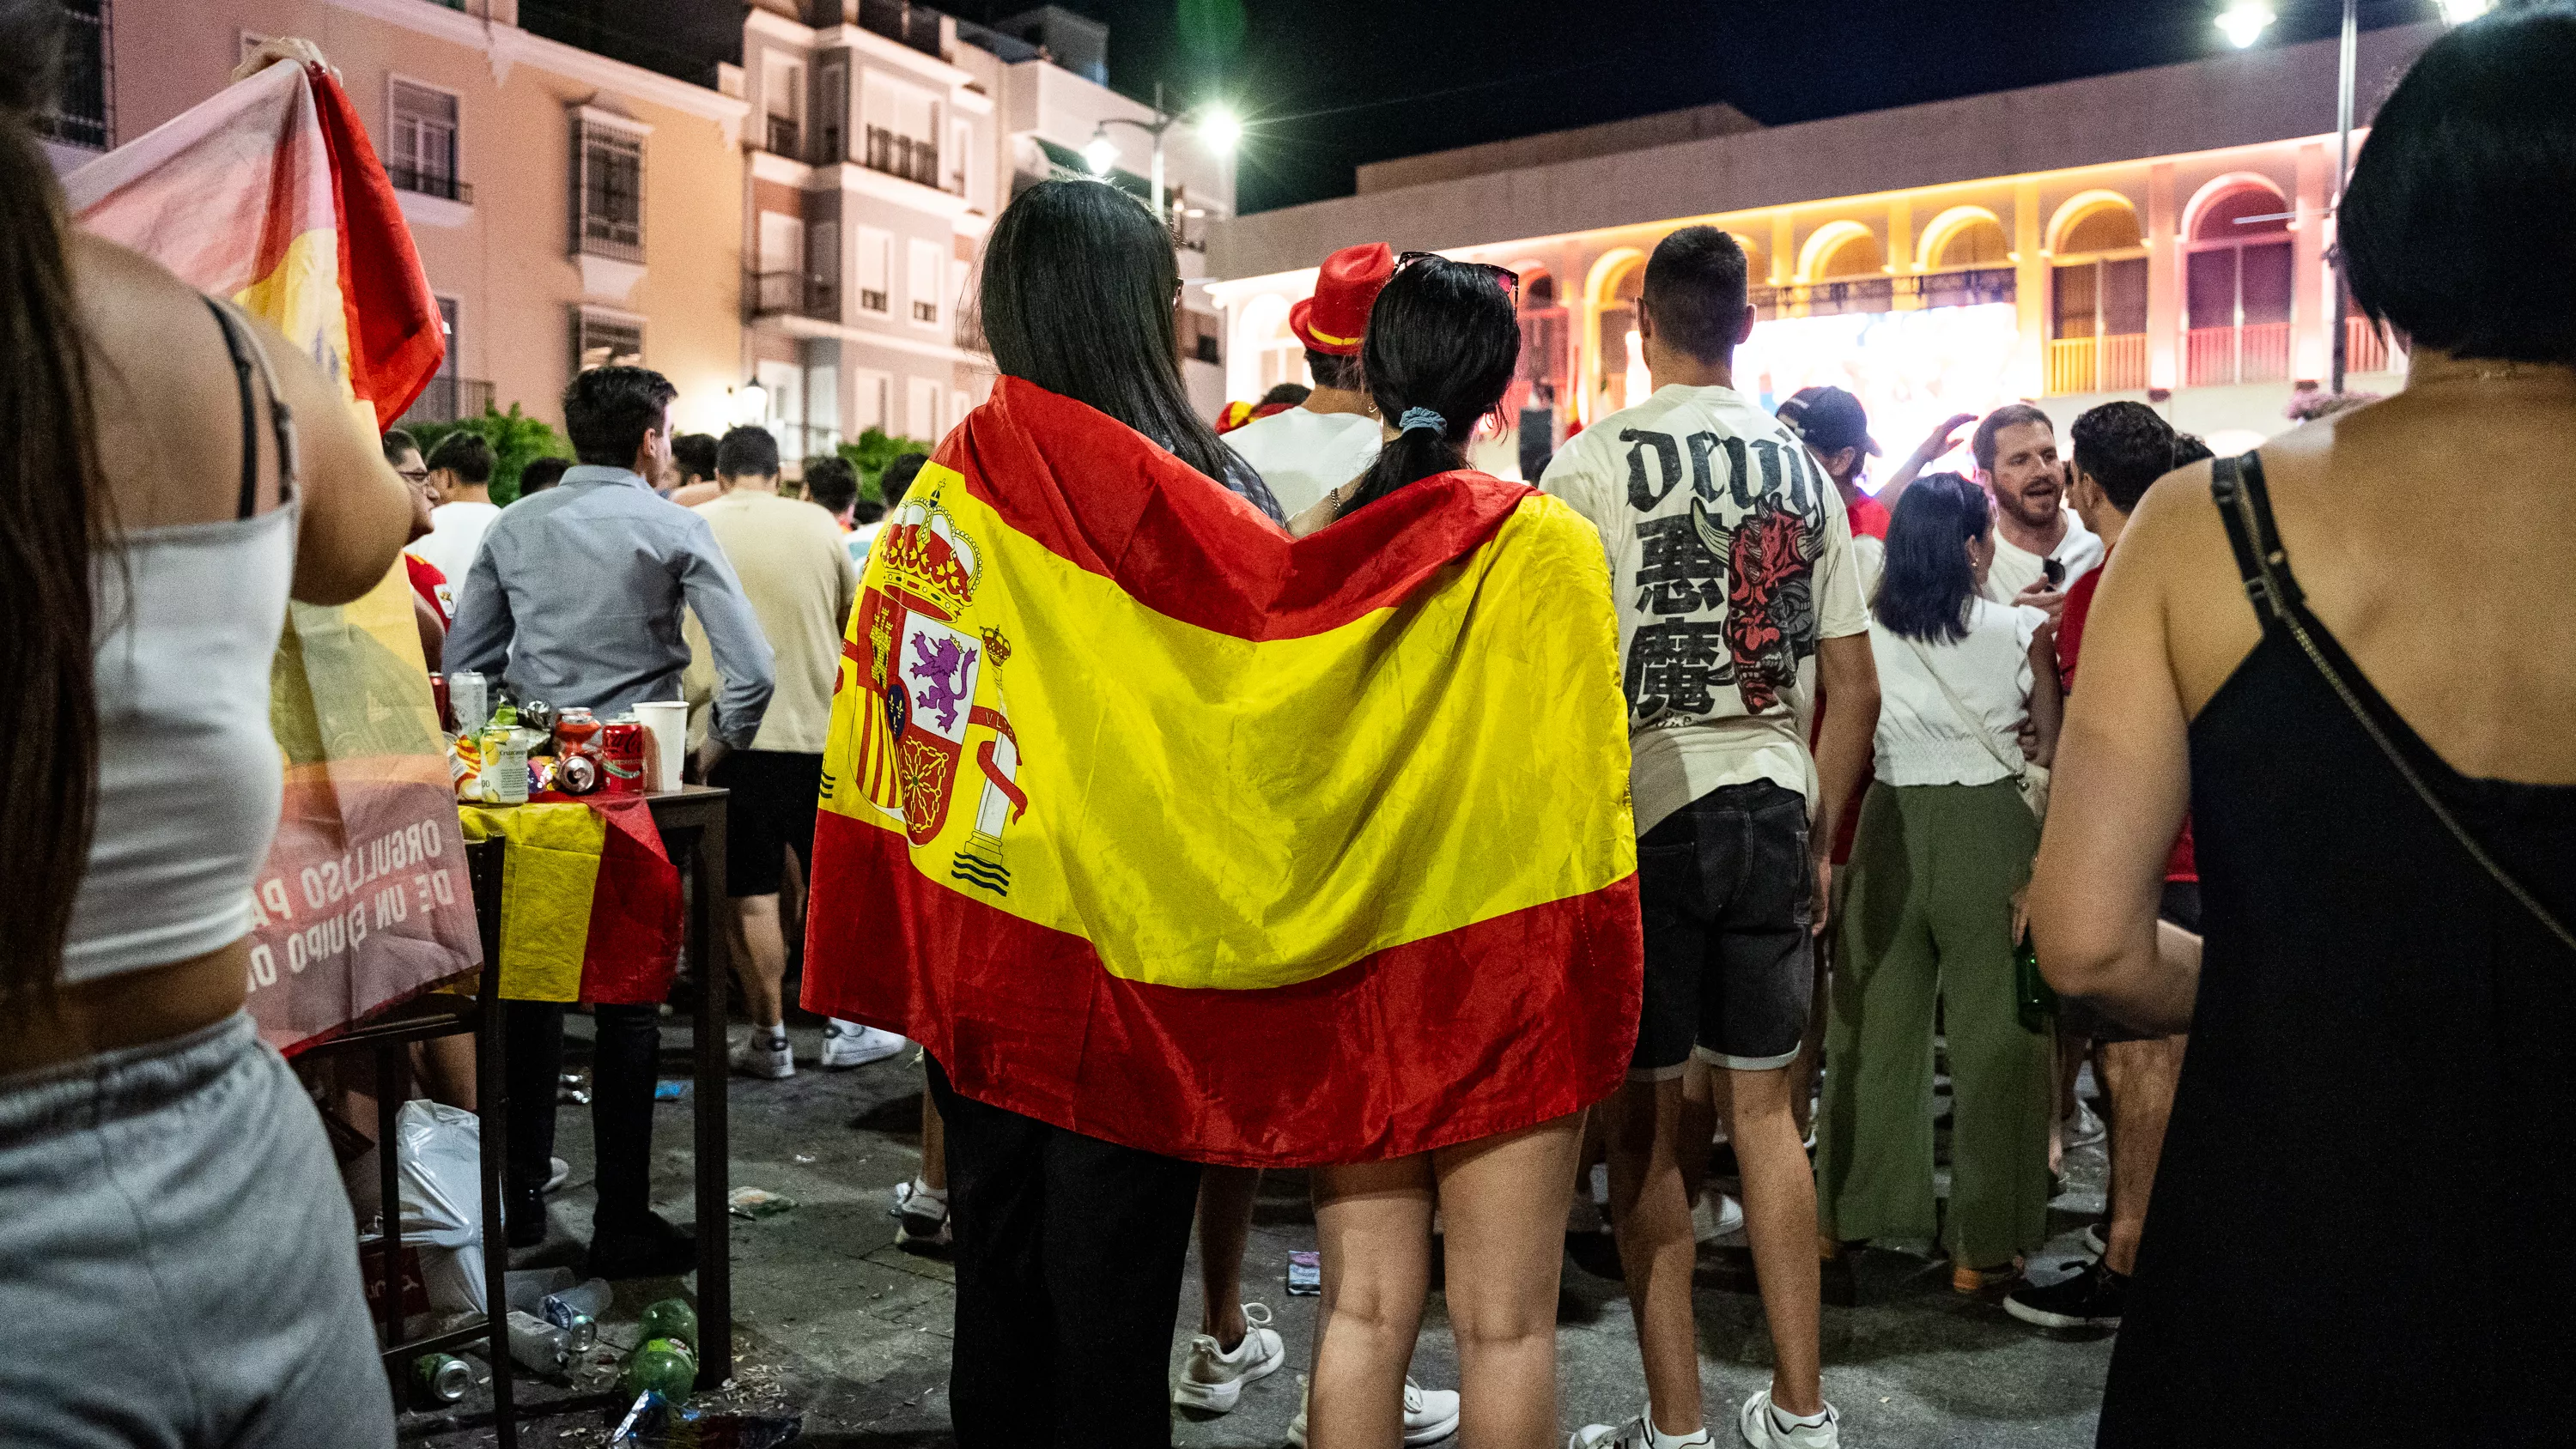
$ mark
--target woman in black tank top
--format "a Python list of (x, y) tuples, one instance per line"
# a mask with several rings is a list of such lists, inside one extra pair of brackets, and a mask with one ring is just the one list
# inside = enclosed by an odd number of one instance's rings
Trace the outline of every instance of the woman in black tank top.
[[(2576, 1157), (2564, 1142), (2576, 1102), (2576, 631), (2576, 449), (2576, 107), (2576, 9), (2550, 5), (2477, 21), (2436, 42), (2380, 112), (2342, 210), (2344, 265), (2362, 309), (2412, 343), (2412, 374), (2401, 396), (2155, 486), (2126, 536), (2094, 614), (2031, 904), (2042, 965), (2052, 982), (2138, 1024), (2192, 1033), (2098, 1430), (2101, 1444), (2562, 1444), (2576, 1433), (2558, 1388), (2576, 1359)], [(2205, 937), (2155, 927), (2155, 876), (2187, 802), (2197, 830)]]

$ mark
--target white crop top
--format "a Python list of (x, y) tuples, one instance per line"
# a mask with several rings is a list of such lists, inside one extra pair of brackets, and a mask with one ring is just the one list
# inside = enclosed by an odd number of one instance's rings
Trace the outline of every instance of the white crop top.
[[(182, 960), (226, 946), (249, 932), (254, 878), (265, 861), (280, 814), (284, 770), (269, 718), (271, 664), (285, 621), (298, 529), (292, 425), (254, 334), (216, 306), (241, 389), (245, 457), (239, 517), (230, 520), (127, 531), (119, 551), (92, 559), (98, 636), (94, 667), (98, 731), (98, 800), (88, 864), (74, 903), (59, 979), (69, 984)], [(265, 377), (285, 503), (266, 514), (253, 514), (258, 472), (251, 372)]]

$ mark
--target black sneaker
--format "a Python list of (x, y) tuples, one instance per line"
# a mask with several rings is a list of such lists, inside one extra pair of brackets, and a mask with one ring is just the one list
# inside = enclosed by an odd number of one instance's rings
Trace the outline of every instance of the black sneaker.
[(2012, 1317), (2037, 1326), (2059, 1329), (2098, 1329), (2119, 1327), (2128, 1278), (2107, 1268), (2098, 1257), (2072, 1275), (2043, 1287), (2024, 1287), (2008, 1295), (2003, 1304)]
[(696, 1241), (692, 1229), (673, 1225), (657, 1214), (648, 1212), (640, 1222), (618, 1229), (595, 1227), (588, 1255), (588, 1275), (612, 1281), (631, 1278), (679, 1276), (696, 1268)]

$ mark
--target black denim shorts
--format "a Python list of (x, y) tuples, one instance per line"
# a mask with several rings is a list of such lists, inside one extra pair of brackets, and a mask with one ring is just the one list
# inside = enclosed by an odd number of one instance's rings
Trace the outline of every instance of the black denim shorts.
[(1654, 826), (1639, 842), (1639, 882), (1645, 953), (1643, 1012), (1630, 1077), (1648, 1079), (1678, 1075), (1694, 1050), (1714, 1065), (1743, 1070), (1775, 1069), (1794, 1060), (1813, 1003), (1813, 874), (1807, 803), (1803, 794), (1760, 780), (1713, 790)]

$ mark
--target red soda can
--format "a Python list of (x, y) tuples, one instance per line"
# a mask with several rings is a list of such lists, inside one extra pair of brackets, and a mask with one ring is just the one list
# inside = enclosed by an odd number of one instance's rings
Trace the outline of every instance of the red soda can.
[(445, 673), (433, 673), (428, 676), (432, 690), (435, 713), (442, 731), (452, 731), (454, 726), (447, 679)]
[(601, 726), (597, 739), (603, 778), (601, 788), (604, 793), (639, 794), (644, 791), (645, 730), (641, 724), (633, 721), (616, 721)]

